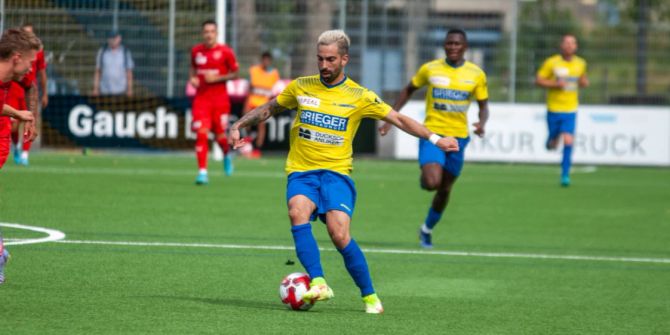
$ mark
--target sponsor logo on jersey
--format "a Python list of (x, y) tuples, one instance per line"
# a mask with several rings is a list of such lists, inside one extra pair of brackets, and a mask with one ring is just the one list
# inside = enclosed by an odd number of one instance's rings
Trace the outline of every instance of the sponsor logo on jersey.
[(309, 110), (303, 110), (300, 115), (300, 121), (305, 124), (310, 124), (322, 128), (339, 131), (346, 131), (348, 123), (348, 118), (345, 118), (322, 113), (317, 112)]
[(299, 105), (307, 107), (317, 107), (317, 109), (320, 105), (320, 99), (312, 97), (306, 96), (298, 96), (297, 98)]
[(431, 76), (430, 78), (429, 76), (429, 81), (432, 85), (437, 86), (449, 86), (450, 82), (451, 81), (449, 77), (437, 76)]
[(433, 105), (433, 109), (438, 110), (436, 111), (453, 112), (467, 112), (468, 109), (470, 104), (460, 105), (445, 103), (441, 103), (435, 102)]
[(214, 51), (212, 54), (213, 59), (217, 60), (221, 58), (222, 56), (222, 52), (217, 50), (218, 51)]
[(195, 59), (195, 63), (198, 65), (203, 65), (207, 63), (207, 57), (202, 54), (203, 53), (198, 52), (196, 55)]
[(338, 146), (342, 146), (344, 143), (344, 137), (338, 135), (326, 133), (315, 130), (300, 127), (298, 135), (300, 138), (314, 142), (330, 145)]
[(356, 106), (349, 104), (333, 103), (334, 106), (336, 106), (344, 108), (352, 109), (356, 108)]
[(470, 92), (456, 90), (439, 88), (432, 88), (432, 95), (434, 99), (451, 100), (459, 101), (468, 100), (470, 96)]

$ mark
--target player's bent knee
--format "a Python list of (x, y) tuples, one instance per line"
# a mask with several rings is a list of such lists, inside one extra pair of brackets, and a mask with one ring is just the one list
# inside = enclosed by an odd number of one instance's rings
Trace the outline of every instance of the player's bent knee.
[(563, 139), (564, 145), (569, 145), (567, 146), (573, 145), (574, 139), (574, 137), (570, 134), (564, 134)]
[(306, 210), (302, 208), (296, 207), (290, 207), (288, 211), (288, 215), (291, 221), (292, 225), (297, 225), (306, 223), (310, 221), (310, 213)]
[(421, 187), (425, 190), (430, 191), (434, 191), (438, 189), (440, 185), (440, 180), (437, 178), (425, 177), (421, 179)]
[(334, 230), (336, 231), (329, 230), (329, 234), (334, 245), (340, 249), (344, 248), (349, 243), (350, 239), (351, 239), (348, 231), (344, 230)]

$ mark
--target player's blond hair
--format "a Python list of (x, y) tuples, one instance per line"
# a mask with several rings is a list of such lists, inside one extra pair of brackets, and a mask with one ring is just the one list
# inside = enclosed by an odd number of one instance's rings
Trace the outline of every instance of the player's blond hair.
[(329, 30), (322, 33), (318, 38), (317, 47), (322, 45), (326, 46), (335, 43), (337, 44), (339, 54), (342, 55), (348, 54), (350, 43), (350, 39), (343, 30)]
[(13, 28), (5, 31), (0, 38), (0, 59), (5, 60), (9, 59), (14, 53), (23, 53), (32, 50), (39, 51), (42, 47), (41, 41), (32, 33), (19, 29)]

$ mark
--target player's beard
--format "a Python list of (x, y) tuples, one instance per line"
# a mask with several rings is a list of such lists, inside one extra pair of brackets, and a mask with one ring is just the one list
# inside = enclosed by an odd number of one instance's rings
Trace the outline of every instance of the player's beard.
[(30, 69), (29, 69), (19, 73), (14, 73), (13, 80), (17, 81), (21, 81), (28, 73)]
[[(339, 68), (335, 68), (333, 71), (329, 71), (326, 69), (322, 69), (320, 72), (321, 77), (325, 82), (329, 83), (333, 83), (334, 79), (339, 77), (339, 76), (342, 71), (342, 67), (337, 67)], [(329, 75), (328, 76), (327, 78), (324, 74), (324, 72)]]

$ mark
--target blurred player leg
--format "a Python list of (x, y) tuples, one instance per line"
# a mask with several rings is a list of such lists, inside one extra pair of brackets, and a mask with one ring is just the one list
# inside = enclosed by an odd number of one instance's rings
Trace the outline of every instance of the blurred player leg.
[(3, 167), (10, 153), (10, 149), (11, 143), (10, 138), (6, 136), (0, 136), (0, 169)]
[(563, 151), (563, 155), (561, 165), (561, 184), (564, 188), (570, 186), (570, 171), (572, 163), (573, 141), (573, 135), (565, 133), (563, 136), (564, 146)]
[(198, 173), (196, 179), (196, 185), (204, 185), (208, 183), (207, 163), (209, 146), (208, 137), (209, 131), (211, 128), (211, 120), (209, 116), (209, 105), (207, 100), (197, 96), (196, 97), (193, 102), (192, 111), (193, 115), (192, 130), (196, 133), (195, 150), (198, 167)]
[(215, 139), (224, 154), (223, 161), (223, 169), (226, 176), (232, 175), (234, 171), (234, 167), (232, 159), (232, 155), (230, 155), (230, 148), (226, 134), (226, 130), (229, 120), (230, 105), (223, 105), (221, 106), (217, 106), (212, 116), (213, 124), (212, 123), (213, 129), (215, 135)]
[(21, 153), (20, 160), (21, 165), (28, 166), (29, 164), (29, 153), (32, 145), (32, 141), (24, 141), (22, 147)]
[(4, 242), (1, 233), (0, 234), (0, 284), (3, 284), (5, 281), (4, 269), (7, 262), (9, 258), (9, 252), (4, 247)]
[(14, 162), (17, 165), (21, 163), (21, 152), (19, 142), (19, 127), (20, 123), (16, 120), (15, 119), (11, 119), (11, 141), (13, 154)]
[(257, 126), (257, 133), (255, 141), (254, 140), (255, 147), (252, 153), (252, 157), (255, 158), (260, 158), (262, 154), (261, 155), (261, 150), (264, 144), (267, 129), (266, 122), (260, 122)]

